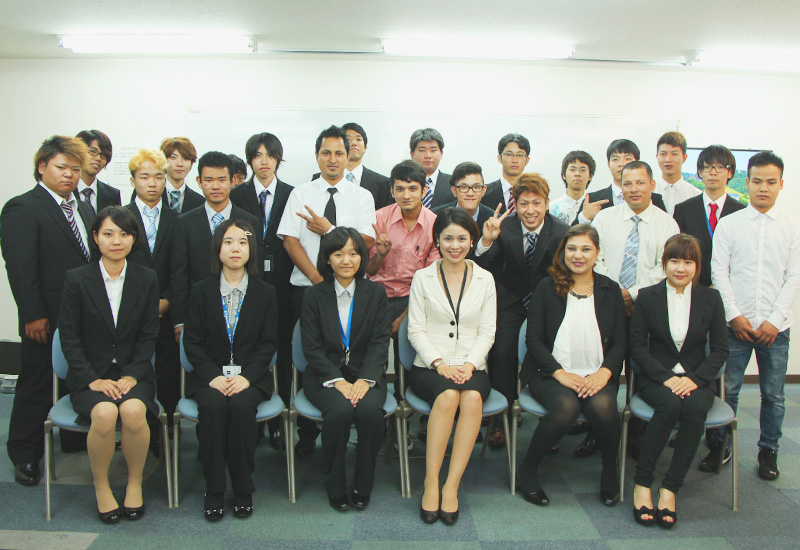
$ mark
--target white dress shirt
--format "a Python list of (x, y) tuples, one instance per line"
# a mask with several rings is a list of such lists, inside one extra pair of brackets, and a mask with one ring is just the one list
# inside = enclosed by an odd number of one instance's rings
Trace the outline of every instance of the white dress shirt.
[(669, 214), (673, 216), (675, 205), (702, 193), (700, 189), (682, 179), (672, 184), (670, 184), (663, 180), (659, 179), (656, 185), (656, 192), (662, 195), (663, 200)]
[[(692, 285), (691, 281), (684, 289), (682, 294), (678, 294), (675, 288), (666, 282), (667, 299), (668, 319), (671, 336), (675, 345), (677, 350), (681, 350), (686, 337), (690, 318), (691, 306), (691, 293)], [(683, 374), (686, 372), (678, 362), (672, 369), (675, 374)]]
[(727, 322), (743, 314), (756, 331), (766, 320), (782, 332), (792, 325), (792, 306), (800, 288), (800, 222), (774, 207), (764, 214), (750, 205), (719, 220), (713, 238), (714, 253), (711, 260), (713, 285), (721, 293)]
[(426, 183), (430, 189), (431, 193), (434, 193), (439, 173), (439, 169), (438, 168), (429, 176), (426, 175)]
[[(678, 225), (670, 215), (655, 206), (651, 202), (645, 210), (638, 214), (641, 219), (638, 226), (640, 240), (636, 276), (636, 282), (627, 290), (635, 301), (640, 288), (652, 285), (662, 280), (664, 276), (661, 260), (665, 243), (672, 236), (680, 232)], [(625, 247), (628, 236), (635, 224), (632, 218), (635, 214), (627, 204), (627, 203), (602, 210), (597, 214), (592, 223), (598, 232), (600, 239), (600, 249), (594, 270), (609, 277), (618, 283), (625, 252)]]
[[(618, 206), (624, 204), (624, 198), (622, 193), (622, 189), (613, 182), (610, 187), (612, 192), (612, 202), (613, 206)], [(578, 219), (579, 223), (592, 224), (592, 220), (588, 220), (583, 214), (582, 210), (578, 215)], [(598, 199), (592, 199), (592, 201), (596, 201)], [(607, 205), (605, 209), (609, 208)]]
[(565, 371), (585, 377), (597, 372), (601, 366), (604, 358), (601, 336), (596, 316), (594, 294), (587, 298), (579, 299), (568, 293), (565, 315), (555, 338), (552, 355)]
[(84, 197), (83, 191), (86, 189), (91, 189), (92, 191), (90, 199), (90, 203), (95, 212), (97, 212), (97, 184), (96, 186), (97, 179), (95, 179), (90, 186), (86, 184), (81, 180), (79, 181), (78, 186), (76, 192), (79, 193), (81, 201), (85, 202)]
[(550, 202), (549, 210), (551, 214), (570, 226), (575, 219), (579, 210), (585, 199), (586, 194), (585, 192), (579, 199), (575, 200), (566, 193), (560, 197)]
[(345, 169), (345, 180), (348, 174), (352, 173), (355, 179), (352, 183), (360, 186), (363, 174), (363, 170), (364, 168), (361, 162), (354, 170), (350, 171), (349, 169)]
[[(214, 228), (214, 224), (212, 221), (213, 216), (217, 214), (218, 212), (213, 209), (207, 201), (203, 204), (207, 215), (210, 230), (211, 230), (213, 236)], [(233, 204), (229, 201), (223, 210), (219, 212), (222, 216), (224, 221), (230, 219)]]
[(703, 191), (703, 201), (707, 219), (710, 219), (710, 212), (711, 214), (710, 204), (714, 202), (718, 206), (716, 215), (717, 217), (717, 222), (719, 222), (721, 218), (721, 213), (724, 206), (725, 202), (728, 197), (727, 193), (724, 193), (722, 196), (715, 200), (713, 200)]
[(87, 251), (91, 251), (88, 244), (88, 235), (86, 227), (84, 225), (83, 220), (78, 211), (77, 200), (73, 193), (70, 192), (69, 199), (65, 199), (55, 193), (40, 181), (39, 184), (42, 188), (46, 190), (56, 202), (60, 210), (69, 224), (69, 220), (65, 211), (61, 208), (61, 204), (65, 201), (71, 205), (74, 218), (85, 247)]
[[(330, 197), (328, 190), (331, 186), (322, 177), (311, 182), (295, 187), (289, 197), (276, 234), (282, 239), (286, 236), (297, 237), (312, 264), (316, 265), (321, 237), (307, 228), (305, 220), (295, 214), (299, 212), (309, 216), (305, 206), (310, 207), (319, 217), (324, 215), (325, 207)], [(343, 177), (335, 186), (338, 192), (333, 195), (336, 208), (336, 226), (354, 227), (360, 233), (374, 238), (374, 230), (372, 226), (376, 221), (374, 199), (371, 193), (365, 189), (349, 182)], [(295, 266), (291, 274), (290, 283), (295, 286), (311, 286), (310, 280)]]
[(274, 197), (276, 186), (277, 177), (273, 176), (272, 180), (266, 188), (259, 179), (254, 176), (253, 179), (256, 200), (260, 205), (260, 200), (259, 196), (265, 189), (269, 191), (266, 197), (264, 211), (264, 220), (271, 223), (270, 217), (271, 211), (274, 201)]
[[(149, 208), (137, 195), (134, 200), (134, 201), (140, 213), (143, 223), (146, 232), (149, 221), (149, 218), (145, 214), (144, 208), (147, 207)], [(155, 225), (156, 231), (157, 233), (160, 221), (160, 217), (163, 210), (163, 200), (159, 200), (155, 207), (159, 210), (155, 216)], [(146, 243), (146, 234), (144, 239)]]
[[(508, 208), (509, 202), (511, 200), (513, 187), (512, 184), (505, 179), (501, 173), (500, 179), (502, 194), (504, 203), (506, 208)], [(496, 210), (496, 205), (492, 205), (492, 210)]]
[(105, 268), (102, 259), (99, 263), (100, 272), (103, 279), (115, 327), (117, 326), (118, 315), (123, 291), (124, 283), (127, 267), (127, 259), (125, 262), (119, 276), (115, 280), (109, 275)]

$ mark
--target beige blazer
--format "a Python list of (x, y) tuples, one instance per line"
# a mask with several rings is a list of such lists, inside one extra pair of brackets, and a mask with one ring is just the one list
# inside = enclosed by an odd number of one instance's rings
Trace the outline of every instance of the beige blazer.
[[(472, 267), (472, 278), (461, 302), (458, 333), (455, 324), (455, 316), (437, 275), (441, 259), (416, 272), (412, 281), (409, 300), (408, 327), (408, 337), (417, 354), (414, 361), (415, 366), (427, 368), (438, 357), (449, 363), (449, 357), (464, 357), (479, 370), (486, 370), (486, 356), (494, 343), (496, 327), (496, 296), (494, 280), (491, 274), (470, 260), (466, 260)], [(456, 307), (459, 289), (450, 289)]]

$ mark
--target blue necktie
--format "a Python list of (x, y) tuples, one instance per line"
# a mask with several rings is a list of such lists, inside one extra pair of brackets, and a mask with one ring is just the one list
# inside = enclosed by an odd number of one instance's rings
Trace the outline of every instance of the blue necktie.
[(431, 208), (433, 195), (433, 191), (432, 189), (433, 183), (432, 179), (428, 176), (427, 183), (426, 192), (422, 200), (423, 206), (429, 209)]
[(169, 205), (170, 208), (176, 211), (180, 211), (180, 190), (170, 190), (169, 195), (170, 198)]
[(352, 182), (350, 183), (355, 183), (355, 177), (353, 173), (348, 173), (346, 176), (347, 181)]
[(224, 218), (221, 213), (216, 213), (212, 216), (211, 220), (212, 224), (212, 228), (211, 232), (213, 236), (216, 230), (220, 223), (224, 222)]
[(267, 229), (268, 227), (269, 219), (266, 214), (266, 201), (267, 197), (271, 192), (267, 189), (263, 189), (259, 194), (259, 201), (261, 213), (263, 229), (262, 234), (262, 242), (266, 237)]
[(156, 219), (158, 215), (159, 209), (158, 207), (151, 208), (145, 205), (144, 210), (144, 214), (148, 221), (146, 229), (146, 236), (151, 254), (153, 252), (156, 240)]
[(619, 281), (622, 286), (627, 289), (634, 285), (636, 281), (636, 272), (637, 272), (640, 237), (638, 229), (638, 225), (641, 220), (640, 216), (634, 215), (632, 219), (635, 225), (628, 235), (625, 246), (624, 257), (619, 277)]
[[(533, 232), (529, 232), (525, 235), (527, 239), (524, 257), (528, 273), (527, 281), (530, 281), (530, 275), (533, 265), (533, 259), (538, 235)], [(523, 299), (523, 306), (527, 311), (531, 298), (532, 294), (530, 291)]]

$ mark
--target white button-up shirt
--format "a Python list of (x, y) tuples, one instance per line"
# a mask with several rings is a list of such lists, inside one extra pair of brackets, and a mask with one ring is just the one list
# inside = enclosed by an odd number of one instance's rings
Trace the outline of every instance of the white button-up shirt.
[(266, 197), (264, 211), (264, 220), (270, 223), (272, 220), (270, 219), (271, 211), (274, 201), (274, 197), (276, 186), (277, 177), (273, 176), (272, 180), (266, 188), (259, 179), (254, 176), (253, 181), (257, 203), (258, 201), (260, 205), (260, 194), (265, 190), (269, 191)]
[(663, 180), (658, 181), (656, 187), (656, 192), (662, 195), (668, 213), (673, 216), (675, 205), (702, 193), (702, 191), (693, 185), (682, 179), (682, 178), (673, 184), (669, 184)]
[[(681, 350), (686, 337), (690, 318), (691, 304), (691, 294), (692, 284), (691, 282), (684, 288), (683, 293), (678, 294), (675, 288), (666, 282), (667, 299), (668, 319), (671, 336), (678, 351)], [(675, 374), (683, 374), (686, 372), (678, 362), (672, 369)]]
[(575, 200), (566, 193), (560, 197), (550, 202), (549, 213), (569, 225), (574, 221), (580, 208), (583, 203), (586, 196), (585, 192), (579, 199)]
[(109, 275), (105, 268), (102, 259), (99, 263), (100, 272), (103, 279), (115, 327), (117, 324), (119, 310), (123, 291), (124, 283), (127, 267), (127, 259), (118, 278), (114, 279)]

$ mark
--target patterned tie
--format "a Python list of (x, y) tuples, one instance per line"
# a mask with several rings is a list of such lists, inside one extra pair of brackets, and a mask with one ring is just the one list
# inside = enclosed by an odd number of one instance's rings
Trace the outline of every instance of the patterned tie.
[(619, 277), (619, 281), (622, 286), (627, 289), (634, 285), (636, 281), (636, 277), (640, 239), (638, 225), (641, 219), (637, 214), (631, 218), (634, 223), (634, 227), (630, 232), (626, 241), (623, 261)]
[(270, 191), (267, 189), (263, 189), (259, 194), (259, 200), (262, 222), (263, 229), (262, 234), (262, 240), (264, 240), (267, 232), (268, 222), (266, 215), (266, 200), (268, 195), (270, 195)]
[(713, 202), (709, 203), (710, 210), (709, 221), (712, 237), (715, 230), (718, 220), (717, 212), (718, 208), (717, 204)]
[(224, 222), (224, 216), (220, 213), (216, 213), (211, 217), (212, 227), (211, 231), (212, 235), (213, 235), (220, 223)]
[(172, 189), (169, 193), (170, 200), (169, 201), (169, 207), (173, 210), (179, 212), (180, 210), (180, 191)]
[(61, 205), (60, 205), (66, 214), (71, 229), (77, 240), (84, 257), (88, 261), (90, 260), (90, 256), (82, 237), (74, 216), (72, 204), (62, 199)]
[(508, 205), (507, 208), (510, 214), (515, 212), (515, 200), (512, 191), (509, 191)]
[[(533, 232), (528, 232), (526, 235), (527, 242), (524, 257), (529, 276), (532, 270), (533, 264), (533, 259), (538, 235)], [(523, 306), (527, 311), (531, 298), (532, 294), (530, 291), (523, 299)]]
[(325, 208), (324, 212), (324, 216), (332, 225), (336, 226), (336, 205), (334, 201), (334, 195), (338, 190), (334, 187), (330, 187), (327, 191), (329, 192), (330, 196)]
[(87, 188), (82, 191), (81, 193), (83, 196), (83, 202), (84, 202), (91, 208), (93, 213), (96, 213), (93, 206), (92, 207), (91, 198), (93, 193), (93, 189), (87, 187)]
[(347, 182), (348, 181), (352, 183), (355, 183), (355, 177), (353, 173), (351, 172), (346, 175)]
[(156, 239), (157, 230), (156, 229), (156, 221), (159, 211), (158, 207), (151, 208), (145, 205), (144, 210), (144, 214), (148, 222), (146, 229), (146, 235), (151, 255), (154, 250)]
[(432, 178), (428, 177), (427, 180), (427, 185), (425, 194), (422, 201), (423, 206), (430, 209), (432, 204), (433, 192), (432, 188), (433, 184)]

